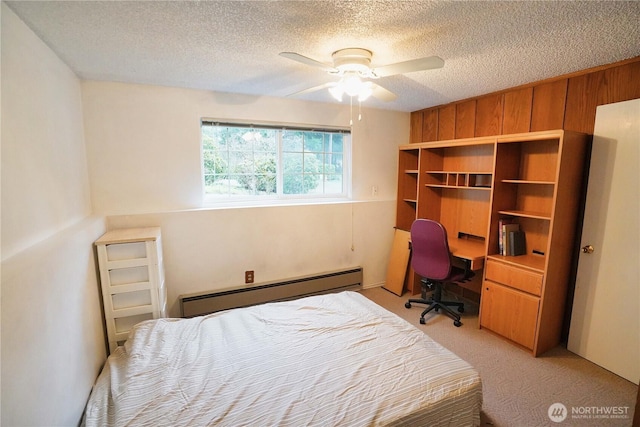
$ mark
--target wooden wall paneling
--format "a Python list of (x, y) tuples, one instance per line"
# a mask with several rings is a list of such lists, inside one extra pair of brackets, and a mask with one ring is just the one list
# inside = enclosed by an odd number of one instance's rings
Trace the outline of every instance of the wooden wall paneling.
[(604, 72), (605, 76), (604, 80), (605, 84), (598, 92), (599, 97), (598, 101), (598, 105), (606, 104), (625, 101), (633, 99), (640, 98), (640, 61), (606, 69)]
[(434, 109), (423, 110), (422, 127), (422, 141), (427, 142), (438, 141), (438, 109)]
[(558, 129), (562, 129), (564, 124), (564, 117), (568, 82), (568, 78), (546, 83), (535, 86), (533, 90), (533, 96), (531, 126), (531, 131), (538, 131)]
[(475, 127), (476, 105), (476, 99), (466, 101), (456, 104), (455, 131), (455, 139), (466, 138), (470, 138), (474, 137)]
[(568, 130), (572, 130), (592, 134), (594, 129), (595, 122), (596, 108), (600, 105), (640, 98), (640, 61), (589, 73), (570, 78), (567, 93), (567, 99), (564, 128)]
[(530, 131), (532, 105), (533, 99), (533, 86), (521, 89), (511, 91), (504, 94), (504, 101), (502, 134), (524, 133)]
[(598, 104), (598, 97), (599, 88), (604, 85), (605, 71), (599, 71), (570, 78), (568, 82), (566, 106), (564, 129), (592, 134), (594, 129), (595, 121), (596, 108)]
[(438, 141), (446, 140), (450, 140), (455, 138), (456, 110), (456, 104), (451, 104), (438, 108)]
[(497, 94), (493, 95), (487, 95), (476, 100), (475, 129), (474, 136), (490, 136), (502, 134), (503, 118), (503, 104), (504, 94)]
[(411, 119), (409, 131), (409, 143), (412, 144), (419, 142), (422, 142), (422, 110), (418, 111), (414, 111), (411, 115)]
[[(573, 130), (591, 134), (594, 126), (596, 106), (600, 105), (640, 98), (640, 56), (619, 63), (606, 65), (527, 85), (517, 87), (503, 93), (502, 134), (522, 133), (532, 131), (559, 129)], [(438, 110), (437, 129), (437, 140), (441, 141), (474, 136), (479, 136), (485, 132), (486, 108), (485, 102), (489, 103), (489, 98), (477, 98), (478, 107), (475, 106), (476, 100), (468, 100), (432, 108)], [(412, 121), (412, 138), (423, 139), (422, 130), (427, 129), (432, 132), (434, 123), (424, 124), (420, 130), (415, 129)], [(469, 116), (469, 108), (473, 103), (475, 112), (469, 117), (470, 123), (465, 123), (458, 115)], [(413, 120), (422, 120), (425, 110), (418, 111)], [(489, 93), (487, 97), (498, 96)], [(468, 129), (474, 129), (474, 135)]]
[(422, 141), (423, 112), (421, 109), (420, 111), (416, 111), (411, 113), (410, 118), (410, 143), (418, 143)]

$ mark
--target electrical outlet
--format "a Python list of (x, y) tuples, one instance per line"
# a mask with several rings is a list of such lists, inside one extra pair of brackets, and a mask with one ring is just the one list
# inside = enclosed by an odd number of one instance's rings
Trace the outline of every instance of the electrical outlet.
[(254, 282), (254, 271), (252, 270), (250, 271), (245, 271), (245, 284), (255, 283)]
[(371, 191), (372, 189), (372, 195), (373, 197), (377, 197), (378, 195), (378, 187), (379, 186), (376, 185), (372, 186)]

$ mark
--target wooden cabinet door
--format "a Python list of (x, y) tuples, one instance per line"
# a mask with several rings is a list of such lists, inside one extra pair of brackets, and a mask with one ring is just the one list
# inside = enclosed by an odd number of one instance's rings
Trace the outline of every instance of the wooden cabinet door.
[(539, 303), (539, 298), (489, 281), (485, 281), (482, 289), (480, 325), (515, 342), (533, 350), (537, 322)]

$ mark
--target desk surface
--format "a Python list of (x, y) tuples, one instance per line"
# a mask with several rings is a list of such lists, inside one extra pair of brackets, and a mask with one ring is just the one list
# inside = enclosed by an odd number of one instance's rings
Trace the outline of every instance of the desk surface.
[(450, 238), (448, 243), (450, 251), (455, 257), (470, 261), (470, 266), (471, 270), (478, 270), (483, 267), (485, 255), (485, 240), (477, 240), (454, 238)]

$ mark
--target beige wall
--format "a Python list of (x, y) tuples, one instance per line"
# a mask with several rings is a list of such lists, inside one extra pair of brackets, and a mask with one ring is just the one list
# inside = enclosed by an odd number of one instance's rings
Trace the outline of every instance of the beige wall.
[(2, 173), (3, 177), (2, 204), (2, 258), (5, 259), (73, 224), (90, 214), (89, 186), (82, 123), (81, 89), (80, 82), (70, 69), (3, 4), (2, 12)]
[[(200, 118), (322, 125), (349, 126), (350, 111), (348, 106), (305, 102), (297, 100), (222, 94), (192, 90), (91, 81), (83, 83), (84, 116), (93, 203), (96, 212), (107, 216), (110, 228), (157, 225), (162, 227), (170, 314), (178, 315), (177, 299), (180, 294), (221, 289), (244, 285), (244, 270), (254, 270), (257, 283), (282, 279), (360, 265), (364, 270), (364, 286), (374, 286), (384, 283), (394, 224), (397, 171), (397, 145), (408, 142), (409, 114), (364, 108), (362, 121), (355, 121), (352, 132), (353, 182), (353, 201), (317, 205), (270, 206), (257, 208), (203, 208), (200, 157)], [(372, 186), (378, 187), (377, 197), (372, 194)]]
[[(316, 103), (287, 99), (215, 93), (206, 91), (108, 82), (87, 81), (82, 83), (85, 129), (93, 205), (94, 211), (105, 214), (145, 213), (202, 208), (201, 148), (200, 143), (200, 119), (205, 118), (227, 120), (349, 127), (350, 110), (348, 105)], [(362, 121), (355, 120), (352, 132), (353, 146), (353, 199), (358, 200), (395, 200), (397, 145), (408, 143), (409, 113), (370, 109), (363, 108)], [(370, 188), (375, 185), (379, 188), (378, 197), (372, 197)]]
[(74, 425), (78, 423), (89, 392), (105, 356), (105, 349), (92, 243), (105, 229), (104, 218), (91, 216), (88, 176), (82, 122), (81, 85), (75, 74), (2, 2), (1, 20), (2, 160), (1, 170), (2, 226), (1, 353), (2, 425)]
[[(384, 283), (395, 215), (397, 145), (409, 142), (409, 113), (363, 109), (363, 120), (353, 126), (353, 201), (337, 203), (253, 208), (211, 209), (203, 207), (201, 189), (199, 119), (208, 118), (349, 126), (349, 106), (149, 86), (79, 81), (69, 68), (2, 2), (2, 290), (1, 295), (2, 425), (77, 425), (91, 387), (105, 357), (99, 293), (92, 242), (109, 227), (156, 225), (163, 226), (167, 280), (172, 314), (177, 314), (176, 299), (178, 294), (236, 286), (243, 282), (244, 270), (254, 269), (257, 283), (357, 265), (364, 266), (366, 287)], [(372, 186), (378, 187), (378, 195), (372, 195)]]
[(116, 228), (156, 225), (162, 227), (169, 314), (179, 316), (178, 296), (185, 293), (202, 292), (244, 286), (244, 270), (254, 270), (256, 283), (267, 282), (361, 265), (364, 273), (363, 282), (366, 287), (380, 285), (384, 282), (395, 217), (395, 201), (335, 204), (238, 209), (202, 210), (149, 214), (112, 216), (108, 218), (109, 227)]

